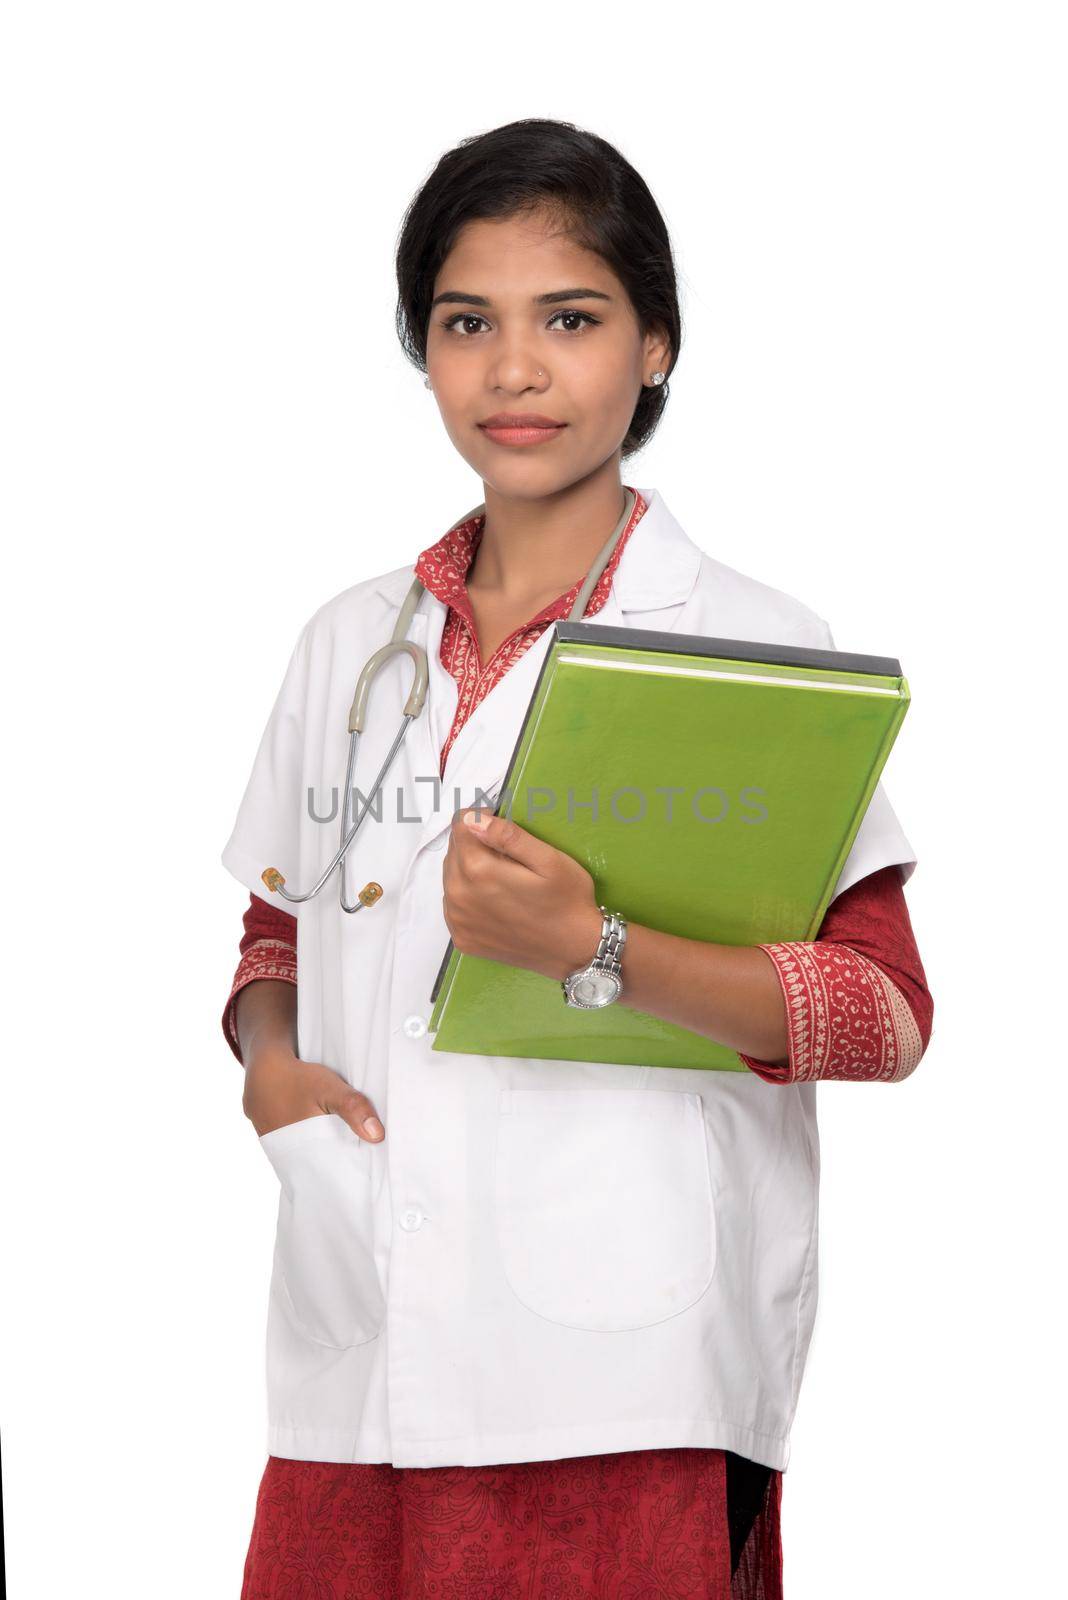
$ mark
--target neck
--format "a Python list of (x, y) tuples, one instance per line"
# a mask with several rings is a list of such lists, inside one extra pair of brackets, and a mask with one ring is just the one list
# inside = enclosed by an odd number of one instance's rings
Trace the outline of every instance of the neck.
[(615, 456), (600, 471), (556, 493), (535, 499), (510, 498), (485, 485), (486, 521), (467, 582), (469, 592), (520, 608), (532, 598), (561, 594), (584, 577), (622, 515), (626, 499)]

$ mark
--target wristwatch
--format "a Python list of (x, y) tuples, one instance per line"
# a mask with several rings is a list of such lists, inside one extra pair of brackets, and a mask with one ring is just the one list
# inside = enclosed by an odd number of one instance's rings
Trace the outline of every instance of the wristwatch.
[(595, 955), (588, 965), (571, 973), (561, 984), (565, 1000), (568, 1005), (583, 1009), (601, 1008), (617, 1000), (622, 992), (621, 961), (627, 934), (627, 922), (619, 913), (609, 911), (603, 904), (600, 908), (603, 919), (601, 938)]

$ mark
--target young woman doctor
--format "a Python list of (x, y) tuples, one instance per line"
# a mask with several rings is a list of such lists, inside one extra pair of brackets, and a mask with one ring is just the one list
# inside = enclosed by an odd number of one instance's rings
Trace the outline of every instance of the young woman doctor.
[[(269, 1447), (245, 1569), (243, 1596), (507, 1597), (774, 1596), (781, 1592), (780, 1485), (816, 1302), (817, 1080), (899, 1081), (914, 1071), (931, 1035), (932, 1007), (901, 887), (917, 863), (880, 784), (816, 940), (748, 948), (704, 944), (629, 921), (618, 1000), (734, 1047), (750, 1071), (719, 1073), (432, 1053), (429, 994), (446, 944), (560, 980), (591, 962), (603, 932), (597, 880), (581, 865), (508, 819), (471, 808), (502, 776), (555, 619), (568, 616), (596, 556), (624, 516), (619, 543), (585, 607), (584, 620), (828, 647), (828, 625), (804, 604), (715, 560), (687, 537), (656, 490), (624, 484), (620, 467), (655, 431), (682, 342), (670, 241), (649, 188), (613, 146), (568, 123), (526, 119), (465, 141), (442, 158), (408, 209), (397, 249), (400, 339), (432, 391), (448, 436), (482, 483), (484, 509), (452, 527), (403, 567), (361, 582), (321, 607), (300, 633), (223, 860), (251, 893), (224, 1030), (245, 1071), (244, 1107), (281, 1182), (268, 1334)], [(347, 883), (382, 882), (383, 898), (351, 916), (339, 907), (336, 874), (315, 898), (289, 905), (264, 887), (262, 869), (277, 864), (295, 893), (314, 882), (335, 852), (338, 829), (317, 824), (304, 799), (343, 784), (353, 683), (366, 657), (390, 637), (414, 573), (426, 587), (407, 634), (428, 650), (428, 702), (390, 769), (385, 804), (356, 837)], [(395, 738), (412, 673), (403, 655), (377, 676), (355, 784), (365, 794)]]

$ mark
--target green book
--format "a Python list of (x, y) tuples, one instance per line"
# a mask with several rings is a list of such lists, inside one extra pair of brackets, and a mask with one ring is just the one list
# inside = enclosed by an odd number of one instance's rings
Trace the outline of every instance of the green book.
[[(896, 658), (564, 621), (557, 622), (494, 809), (584, 864), (595, 880), (597, 898), (634, 922), (702, 941), (745, 945), (815, 938), (908, 706), (909, 689)], [(619, 1002), (584, 1011), (566, 1005), (561, 984), (538, 973), (458, 952), (450, 940), (430, 998), (432, 1048), (451, 1052), (719, 1070), (748, 1070), (733, 1049)]]

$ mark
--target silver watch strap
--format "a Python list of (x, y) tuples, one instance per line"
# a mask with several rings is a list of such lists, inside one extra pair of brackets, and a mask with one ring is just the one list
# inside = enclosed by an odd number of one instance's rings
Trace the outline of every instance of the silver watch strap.
[(619, 914), (600, 904), (603, 919), (601, 936), (596, 954), (593, 962), (618, 976), (621, 971), (621, 962), (627, 934), (626, 920)]

